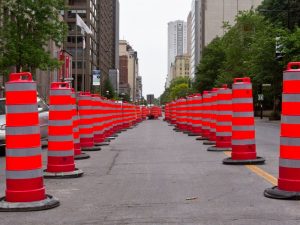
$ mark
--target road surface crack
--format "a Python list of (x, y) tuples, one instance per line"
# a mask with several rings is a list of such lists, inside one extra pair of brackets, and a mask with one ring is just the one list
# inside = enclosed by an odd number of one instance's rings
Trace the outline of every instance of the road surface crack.
[(116, 163), (116, 161), (119, 155), (120, 155), (120, 151), (118, 151), (114, 156), (112, 161), (110, 165), (106, 174), (106, 175), (110, 175), (111, 172)]

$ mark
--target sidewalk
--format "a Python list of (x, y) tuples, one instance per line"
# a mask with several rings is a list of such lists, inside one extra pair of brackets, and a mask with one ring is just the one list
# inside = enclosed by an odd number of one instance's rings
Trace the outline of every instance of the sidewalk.
[[(100, 224), (108, 225), (127, 224), (174, 224), (183, 225), (187, 224), (204, 225), (295, 225), (300, 223), (300, 212), (299, 201), (282, 201), (270, 199), (263, 197), (264, 189), (273, 186), (270, 182), (244, 166), (228, 166), (222, 165), (222, 160), (227, 156), (223, 153), (207, 152), (205, 146), (194, 138), (181, 133), (174, 132), (170, 126), (160, 120), (152, 120), (144, 122), (137, 127), (119, 135), (117, 139), (111, 142), (110, 146), (103, 147), (101, 152), (90, 152), (91, 158), (87, 160), (77, 161), (77, 167), (83, 170), (85, 174), (82, 178), (59, 180), (45, 180), (46, 188), (48, 193), (60, 199), (61, 206), (51, 210), (39, 212), (19, 213), (0, 213), (1, 219), (1, 224), (40, 224), (67, 224), (83, 225)], [(266, 157), (267, 164), (259, 167), (272, 175), (277, 177), (278, 145), (277, 140), (278, 128), (264, 123), (257, 122), (257, 132), (258, 154)], [(0, 185), (1, 195), (4, 195), (4, 183), (3, 170), (1, 170), (1, 177), (2, 181)], [(1, 166), (5, 159), (1, 158)]]

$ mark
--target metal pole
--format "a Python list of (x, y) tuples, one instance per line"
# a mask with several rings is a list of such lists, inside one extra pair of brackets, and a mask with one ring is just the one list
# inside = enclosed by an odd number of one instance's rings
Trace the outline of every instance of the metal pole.
[(74, 86), (76, 94), (78, 90), (78, 64), (77, 66), (78, 62), (78, 54), (77, 50), (78, 46), (77, 40), (78, 36), (77, 33), (78, 31), (77, 26), (76, 24), (76, 28), (75, 32), (76, 32), (75, 36), (76, 40), (75, 45), (75, 79)]
[[(82, 46), (82, 54), (83, 54), (82, 67), (83, 68), (82, 71), (82, 90), (85, 91), (85, 48), (83, 48), (85, 46)], [(83, 32), (82, 37), (84, 40), (85, 38), (85, 36)]]
[(261, 100), (260, 103), (260, 119), (263, 119), (263, 104)]

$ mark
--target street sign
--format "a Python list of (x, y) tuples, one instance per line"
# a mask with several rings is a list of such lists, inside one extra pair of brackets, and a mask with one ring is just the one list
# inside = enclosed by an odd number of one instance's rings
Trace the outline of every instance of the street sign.
[(100, 70), (94, 70), (92, 71), (93, 81), (93, 86), (100, 86), (100, 80), (101, 74)]
[(263, 101), (264, 99), (264, 95), (262, 94), (258, 94), (258, 101)]
[(73, 81), (74, 80), (73, 77), (68, 77), (64, 78), (64, 81)]
[(271, 87), (271, 84), (262, 84), (263, 87)]

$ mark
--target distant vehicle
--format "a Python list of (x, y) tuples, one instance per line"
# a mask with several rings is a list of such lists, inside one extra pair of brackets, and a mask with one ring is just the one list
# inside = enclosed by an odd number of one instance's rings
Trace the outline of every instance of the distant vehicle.
[[(47, 104), (40, 98), (38, 96), (37, 100), (38, 104), (39, 120), (40, 126), (41, 139), (47, 139), (48, 135), (48, 124), (49, 112), (49, 108)], [(5, 117), (6, 111), (5, 102), (5, 98), (0, 98), (0, 147), (1, 147), (5, 146), (5, 135), (6, 119), (6, 115)]]

